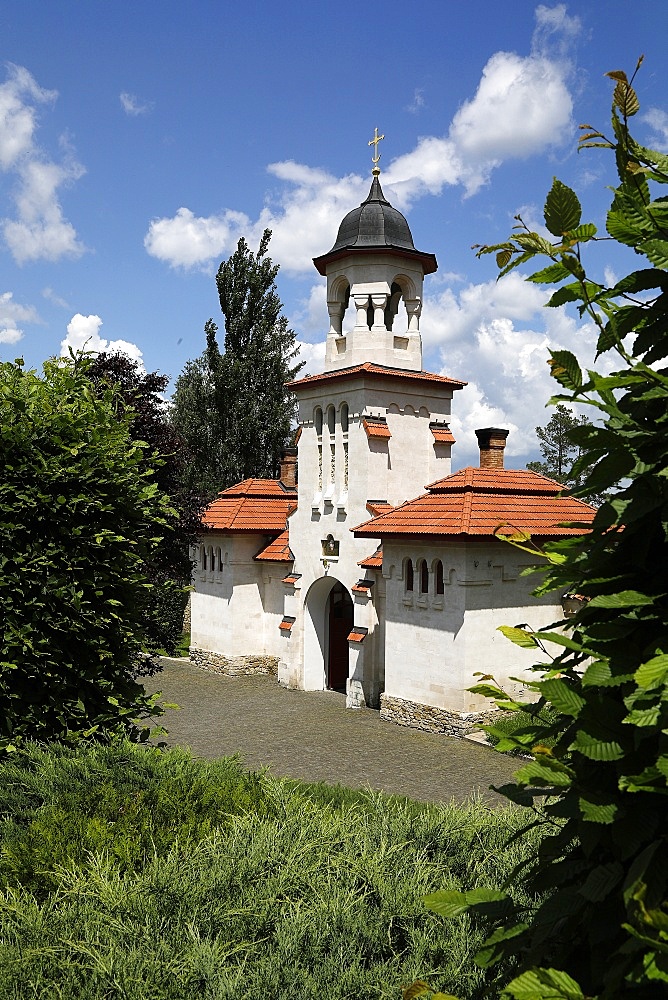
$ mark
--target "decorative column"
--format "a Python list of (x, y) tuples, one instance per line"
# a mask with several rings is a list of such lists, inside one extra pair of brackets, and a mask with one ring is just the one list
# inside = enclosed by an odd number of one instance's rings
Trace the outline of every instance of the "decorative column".
[(385, 316), (385, 311), (388, 299), (388, 295), (384, 293), (380, 293), (371, 295), (371, 301), (373, 306), (374, 312), (373, 330), (378, 332), (382, 331), (386, 331)]
[(421, 299), (406, 299), (405, 302), (408, 318), (408, 333), (419, 333), (419, 318), (421, 314), (422, 304)]
[(342, 332), (342, 323), (344, 310), (342, 302), (329, 302), (327, 303), (330, 320), (330, 326), (329, 335), (341, 336)]
[(355, 294), (354, 299), (357, 315), (355, 329), (358, 330), (368, 330), (367, 312), (369, 301), (369, 294)]

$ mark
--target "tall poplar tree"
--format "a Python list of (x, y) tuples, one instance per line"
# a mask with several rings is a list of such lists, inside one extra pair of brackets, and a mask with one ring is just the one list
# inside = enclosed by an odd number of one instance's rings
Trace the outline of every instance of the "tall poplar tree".
[(253, 253), (242, 237), (239, 241), (235, 253), (218, 268), (216, 282), (225, 328), (224, 344), (221, 351), (216, 323), (210, 318), (205, 326), (206, 348), (200, 357), (187, 363), (177, 381), (173, 399), (172, 422), (191, 448), (192, 458), (185, 472), (186, 484), (212, 496), (229, 485), (249, 477), (274, 477), (278, 474), (281, 449), (288, 444), (295, 412), (294, 397), (285, 384), (296, 377), (303, 364), (296, 361), (298, 349), (277, 293), (275, 281), (279, 268), (267, 254), (272, 231), (265, 229), (257, 253)]

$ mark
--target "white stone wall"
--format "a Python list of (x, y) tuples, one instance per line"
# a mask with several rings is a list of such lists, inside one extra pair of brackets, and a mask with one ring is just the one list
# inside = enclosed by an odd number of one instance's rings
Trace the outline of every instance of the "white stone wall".
[[(435, 445), (429, 422), (449, 419), (452, 391), (447, 386), (424, 392), (424, 385), (413, 386), (404, 379), (372, 380), (356, 375), (342, 381), (298, 387), (299, 419), (302, 429), (298, 447), (299, 475), (299, 506), (290, 519), (290, 546), (295, 556), (294, 571), (302, 575), (293, 594), (285, 602), (285, 613), (296, 619), (289, 635), (283, 636), (279, 680), (286, 685), (322, 690), (326, 685), (327, 628), (326, 617), (327, 595), (336, 579), (349, 590), (366, 572), (357, 564), (378, 547), (374, 539), (355, 539), (350, 529), (371, 518), (366, 506), (368, 500), (386, 500), (396, 505), (421, 493), (425, 484), (450, 472), (450, 448)], [(383, 654), (385, 638), (378, 620), (376, 601), (384, 602), (384, 589), (370, 600), (355, 596), (355, 623), (370, 630), (361, 648), (350, 658), (357, 678), (361, 680), (368, 704), (377, 704), (383, 681)], [(363, 425), (363, 417), (385, 417), (392, 436), (389, 440), (369, 439)], [(330, 535), (338, 545), (338, 556), (324, 556), (321, 543)], [(332, 444), (335, 452), (335, 468), (333, 480), (329, 474)], [(333, 407), (335, 418), (332, 434), (328, 422), (328, 407)], [(322, 409), (322, 433), (318, 435), (316, 408)], [(344, 407), (348, 407), (348, 431), (344, 432), (342, 422)], [(345, 449), (348, 453), (347, 483), (345, 473)]]
[[(233, 657), (245, 655), (279, 655), (282, 650), (279, 630), (286, 587), (281, 581), (289, 570), (289, 564), (257, 562), (254, 557), (269, 540), (266, 536), (254, 533), (238, 534), (209, 533), (201, 537), (194, 577), (196, 589), (191, 598), (191, 646)], [(219, 549), (223, 557), (222, 571), (216, 558), (213, 569), (208, 554), (206, 571), (202, 568), (201, 551), (203, 545), (215, 556)]]
[[(538, 577), (520, 577), (519, 570), (529, 562), (528, 557), (511, 546), (494, 540), (465, 544), (460, 541), (436, 543), (385, 540), (384, 546), (384, 572), (387, 591), (387, 615), (385, 645), (385, 693), (387, 697), (409, 701), (459, 713), (482, 712), (490, 708), (488, 699), (470, 694), (466, 689), (476, 683), (475, 672), (491, 673), (503, 687), (516, 695), (522, 695), (523, 686), (509, 679), (520, 675), (536, 661), (535, 652), (517, 647), (496, 630), (498, 626), (528, 623), (532, 628), (539, 628), (561, 619), (563, 614), (557, 597), (550, 595), (537, 600), (530, 595)], [(417, 563), (426, 558), (430, 570), (428, 594), (421, 595)], [(434, 560), (441, 558), (444, 569), (444, 595), (435, 594)], [(414, 588), (412, 593), (406, 591), (405, 560), (412, 557), (414, 568)]]

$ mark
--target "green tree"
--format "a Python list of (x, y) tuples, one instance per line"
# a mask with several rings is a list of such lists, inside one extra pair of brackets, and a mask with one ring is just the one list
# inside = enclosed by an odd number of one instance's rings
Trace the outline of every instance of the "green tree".
[[(543, 461), (528, 462), (526, 468), (556, 480), (566, 486), (570, 486), (573, 481), (572, 469), (575, 462), (580, 456), (581, 448), (573, 442), (570, 432), (575, 428), (590, 423), (585, 416), (574, 416), (572, 410), (562, 404), (558, 404), (553, 415), (545, 427), (537, 426), (535, 429)], [(579, 485), (582, 477), (578, 477), (575, 486)]]
[(294, 396), (286, 387), (303, 366), (296, 361), (298, 353), (294, 335), (281, 311), (282, 305), (277, 293), (275, 281), (279, 269), (267, 255), (271, 232), (266, 230), (255, 255), (241, 238), (235, 253), (220, 265), (216, 280), (220, 305), (225, 324), (224, 351), (220, 350), (217, 327), (211, 318), (205, 325), (206, 348), (202, 356), (188, 363), (176, 382), (172, 418), (175, 427), (188, 443), (193, 456), (183, 480), (193, 489), (201, 488), (211, 497), (231, 484), (249, 477), (273, 477), (278, 474), (281, 449), (289, 442), (295, 411)]
[(129, 430), (132, 413), (119, 414), (116, 390), (95, 388), (88, 375), (90, 359), (78, 356), (45, 363), (43, 376), (24, 370), (22, 361), (0, 365), (0, 453), (3, 461), (0, 482), (0, 593), (3, 613), (0, 634), (0, 747), (31, 739), (72, 739), (85, 735), (101, 737), (120, 729), (137, 739), (145, 732), (133, 721), (161, 714), (134, 676), (144, 656), (143, 631), (151, 588), (144, 571), (161, 536), (170, 529), (176, 515), (154, 480), (153, 465), (146, 462), (146, 446), (132, 439)]
[[(531, 749), (532, 759), (521, 768), (504, 794), (532, 811), (531, 822), (545, 831), (536, 857), (517, 875), (540, 900), (532, 910), (519, 911), (508, 897), (482, 890), (471, 893), (435, 893), (428, 905), (448, 916), (481, 905), (497, 924), (476, 960), (485, 967), (503, 958), (515, 963), (517, 973), (502, 991), (502, 997), (576, 1000), (626, 997), (653, 1000), (668, 991), (668, 475), (668, 198), (655, 195), (656, 186), (668, 184), (668, 155), (645, 148), (629, 133), (629, 119), (640, 110), (632, 79), (615, 70), (611, 139), (590, 126), (582, 126), (581, 148), (600, 147), (614, 151), (618, 177), (607, 219), (607, 237), (631, 248), (643, 263), (611, 287), (595, 279), (583, 261), (599, 238), (594, 223), (583, 223), (577, 194), (556, 179), (545, 203), (545, 222), (553, 242), (526, 228), (520, 218), (515, 234), (504, 244), (480, 247), (479, 253), (494, 252), (502, 274), (539, 256), (548, 260), (529, 280), (558, 286), (547, 305), (575, 304), (598, 327), (598, 354), (615, 352), (619, 368), (608, 375), (582, 370), (573, 353), (554, 350), (549, 364), (561, 391), (554, 401), (594, 407), (603, 418), (603, 426), (579, 426), (571, 434), (583, 450), (574, 471), (586, 474), (582, 489), (618, 491), (600, 507), (590, 533), (546, 545), (547, 570), (537, 593), (570, 590), (584, 596), (582, 607), (561, 632), (503, 628), (510, 639), (543, 655), (528, 686), (537, 700), (534, 704), (513, 702), (486, 676), (474, 690), (495, 698), (500, 706), (528, 711), (534, 722), (498, 745)], [(556, 711), (556, 721), (547, 723), (541, 711), (546, 704)], [(516, 543), (536, 552), (528, 539), (517, 539)], [(546, 735), (556, 739), (551, 751), (545, 745)]]
[[(187, 488), (183, 482), (183, 473), (187, 465), (188, 446), (169, 420), (168, 409), (163, 397), (170, 378), (157, 372), (145, 372), (140, 363), (120, 352), (99, 354), (90, 358), (87, 375), (103, 392), (111, 386), (115, 391), (115, 406), (120, 418), (129, 417), (128, 429), (132, 439), (148, 445), (141, 463), (142, 469), (151, 471), (151, 477), (160, 491), (168, 496), (177, 516), (165, 529), (162, 541), (152, 548), (149, 559), (143, 569), (152, 587), (148, 594), (143, 632), (145, 642), (154, 649), (163, 649), (171, 655), (177, 647), (183, 632), (183, 616), (192, 569), (189, 547), (196, 542), (200, 529), (200, 517), (205, 504), (201, 493)], [(149, 673), (156, 668), (158, 660), (147, 660), (142, 672)], [(155, 463), (154, 455), (159, 455), (160, 462)]]

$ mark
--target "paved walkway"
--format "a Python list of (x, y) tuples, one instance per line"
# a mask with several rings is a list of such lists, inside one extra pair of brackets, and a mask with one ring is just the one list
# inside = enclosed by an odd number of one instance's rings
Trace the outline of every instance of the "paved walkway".
[(490, 784), (501, 785), (509, 780), (518, 763), (482, 745), (437, 734), (426, 733), (381, 721), (377, 710), (345, 710), (345, 696), (334, 692), (305, 692), (281, 689), (274, 678), (262, 676), (230, 678), (194, 667), (186, 660), (164, 659), (164, 671), (147, 680), (146, 689), (163, 692), (163, 701), (178, 703), (180, 711), (168, 711), (163, 723), (170, 733), (166, 742), (190, 747), (196, 755), (209, 758), (240, 753), (249, 767), (267, 766), (275, 775), (379, 790), (424, 801), (462, 801), (477, 792), (492, 806), (506, 801), (488, 789)]

